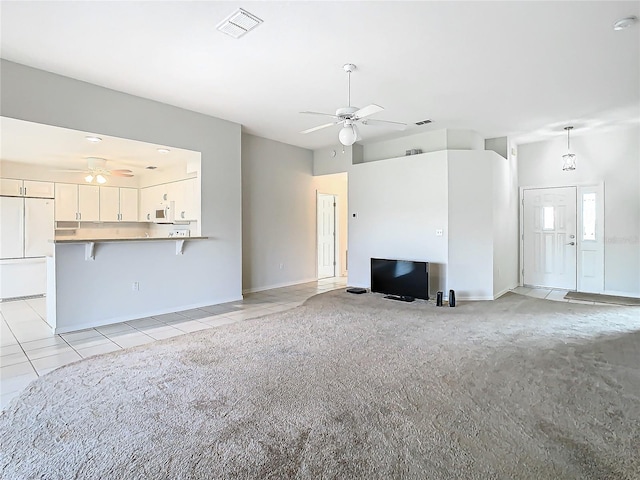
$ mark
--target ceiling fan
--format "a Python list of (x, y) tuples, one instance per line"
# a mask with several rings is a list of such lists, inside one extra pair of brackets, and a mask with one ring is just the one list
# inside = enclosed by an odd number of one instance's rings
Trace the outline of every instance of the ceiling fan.
[(98, 184), (103, 184), (107, 181), (106, 177), (109, 176), (128, 177), (132, 177), (134, 176), (132, 171), (128, 169), (107, 169), (106, 164), (107, 160), (103, 158), (93, 157), (87, 157), (87, 169), (83, 170), (61, 170), (67, 172), (74, 172), (87, 173), (85, 180), (87, 183), (91, 183), (95, 180)]
[(305, 130), (299, 133), (306, 134), (339, 124), (344, 125), (339, 133), (339, 139), (342, 144), (346, 146), (352, 145), (359, 138), (359, 134), (356, 124), (385, 126), (398, 130), (403, 130), (407, 127), (405, 123), (371, 119), (366, 118), (385, 109), (377, 104), (372, 104), (362, 108), (351, 106), (350, 91), (350, 75), (356, 69), (356, 65), (352, 64), (345, 64), (343, 67), (348, 76), (348, 106), (337, 109), (335, 114), (306, 111), (300, 113), (306, 114), (319, 115), (333, 118), (334, 121)]

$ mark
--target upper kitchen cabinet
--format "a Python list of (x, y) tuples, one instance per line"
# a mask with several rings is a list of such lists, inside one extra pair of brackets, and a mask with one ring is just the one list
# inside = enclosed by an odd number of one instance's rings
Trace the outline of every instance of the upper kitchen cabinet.
[(0, 181), (0, 195), (9, 196), (27, 197), (46, 198), (54, 198), (54, 183), (49, 182), (2, 178)]
[(83, 185), (55, 183), (55, 221), (100, 221), (100, 187), (93, 185)]
[(197, 220), (199, 213), (199, 185), (197, 177), (190, 179), (173, 183), (173, 196), (175, 203), (175, 221), (188, 221)]
[(138, 190), (134, 188), (106, 187), (100, 186), (100, 220), (104, 222), (134, 222), (138, 221)]

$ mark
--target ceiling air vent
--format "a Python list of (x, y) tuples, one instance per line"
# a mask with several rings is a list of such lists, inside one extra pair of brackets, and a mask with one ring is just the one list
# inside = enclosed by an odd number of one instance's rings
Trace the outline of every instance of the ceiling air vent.
[(263, 22), (261, 19), (241, 8), (234, 12), (217, 26), (218, 30), (234, 38), (239, 38)]
[(432, 120), (428, 119), (414, 123), (419, 126), (427, 124), (432, 123)]

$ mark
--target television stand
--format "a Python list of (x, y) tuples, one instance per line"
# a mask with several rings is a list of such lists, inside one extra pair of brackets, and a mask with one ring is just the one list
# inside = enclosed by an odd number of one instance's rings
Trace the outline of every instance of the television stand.
[(390, 299), (400, 301), (408, 302), (412, 302), (416, 299), (415, 298), (411, 296), (399, 295), (387, 295), (383, 298), (388, 299)]

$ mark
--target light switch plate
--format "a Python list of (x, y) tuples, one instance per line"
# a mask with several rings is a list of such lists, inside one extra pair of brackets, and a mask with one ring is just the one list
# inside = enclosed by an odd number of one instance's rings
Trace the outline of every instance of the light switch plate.
[(436, 229), (436, 236), (443, 236), (443, 230), (441, 229)]

